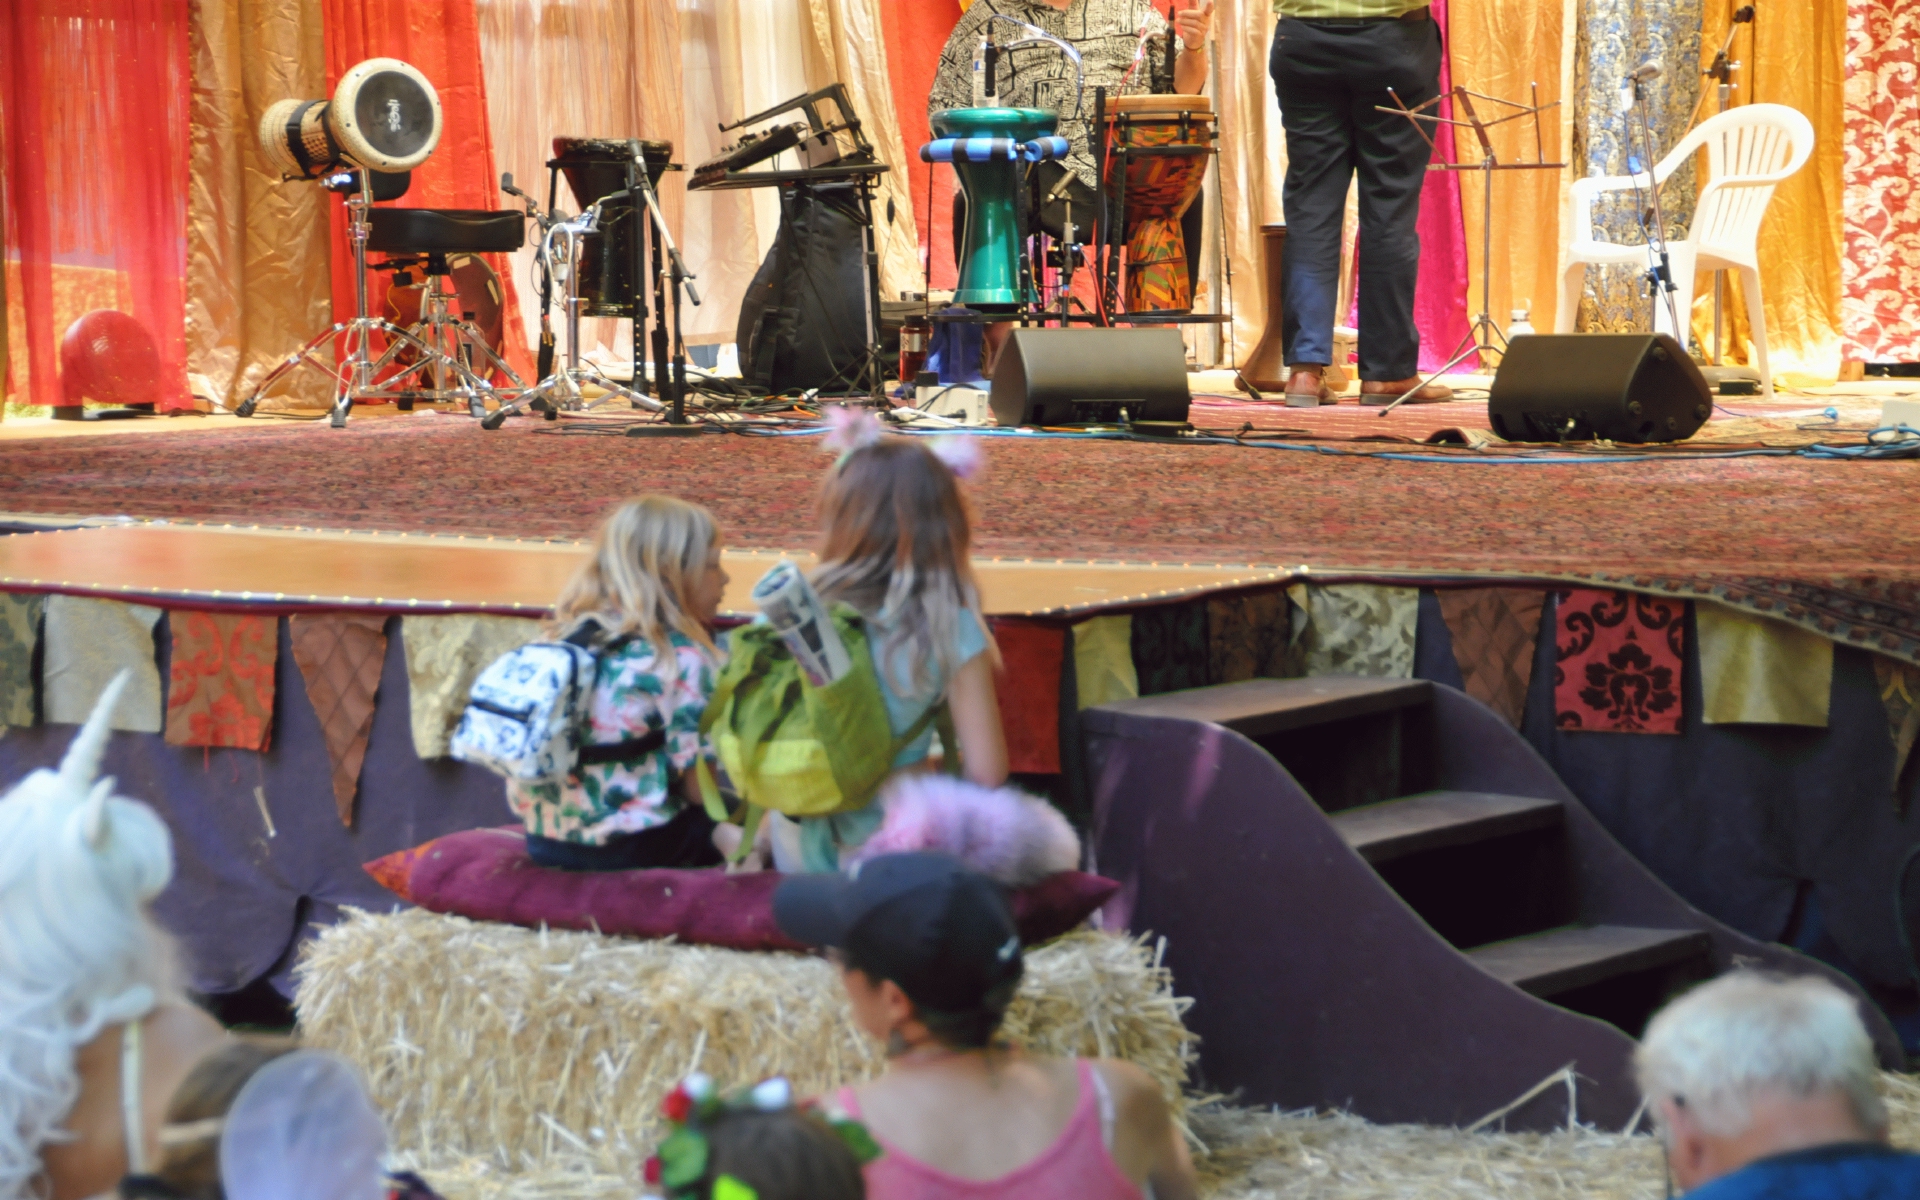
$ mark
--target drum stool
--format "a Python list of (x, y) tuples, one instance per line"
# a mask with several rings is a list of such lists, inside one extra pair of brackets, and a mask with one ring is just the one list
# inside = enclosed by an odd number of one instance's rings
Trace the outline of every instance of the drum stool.
[[(525, 243), (525, 215), (519, 211), (465, 210), (421, 208), (372, 208), (367, 250), (390, 256), (377, 267), (396, 273), (396, 284), (417, 267), (426, 278), (417, 319), (404, 331), (432, 348), (438, 356), (429, 360), (434, 386), (396, 397), (399, 408), (410, 409), (416, 400), (445, 401), (462, 398), (450, 384), (450, 377), (458, 380), (472, 407), (480, 403), (471, 394), (473, 380), (460, 378), (461, 372), (481, 377), (497, 371), (515, 391), (526, 386), (500, 354), (501, 347), (473, 322), (477, 306), (445, 286), (453, 272), (448, 257), (518, 251)], [(403, 341), (388, 352), (395, 362), (409, 362), (410, 350)]]

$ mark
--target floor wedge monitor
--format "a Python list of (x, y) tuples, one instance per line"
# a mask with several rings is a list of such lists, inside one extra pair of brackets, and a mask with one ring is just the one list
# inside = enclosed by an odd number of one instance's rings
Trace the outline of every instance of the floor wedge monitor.
[(1120, 420), (1177, 424), (1187, 421), (1191, 401), (1183, 337), (1177, 329), (1079, 328), (1024, 328), (1013, 330), (997, 358), (989, 399), (995, 418), (1001, 426), (1071, 424)]
[(1639, 333), (1531, 335), (1515, 338), (1500, 364), (1490, 391), (1489, 414), (1494, 433), (1510, 441), (1541, 442), (1602, 439), (1631, 443), (1673, 442), (1692, 436), (1711, 415), (1712, 394), (1699, 368), (1670, 335)]

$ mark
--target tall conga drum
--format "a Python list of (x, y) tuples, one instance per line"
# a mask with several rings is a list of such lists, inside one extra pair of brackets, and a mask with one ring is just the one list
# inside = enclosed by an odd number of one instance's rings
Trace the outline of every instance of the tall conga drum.
[(1110, 204), (1122, 213), (1128, 268), (1125, 305), (1128, 312), (1166, 311), (1183, 312), (1192, 308), (1192, 290), (1180, 220), (1200, 193), (1216, 136), (1212, 102), (1205, 96), (1154, 94), (1112, 97), (1106, 101), (1108, 147), (1106, 188)]
[(959, 279), (954, 302), (983, 311), (1010, 311), (1038, 300), (1038, 295), (1024, 284), (1019, 271), (1020, 245), (1027, 232), (1020, 224), (1020, 189), (1025, 185), (1027, 165), (1011, 148), (1054, 134), (1057, 116), (1045, 110), (1017, 108), (946, 109), (932, 114), (930, 125), (936, 138), (954, 140), (954, 152), (934, 160), (951, 162), (966, 200), (966, 216), (961, 245), (955, 248)]

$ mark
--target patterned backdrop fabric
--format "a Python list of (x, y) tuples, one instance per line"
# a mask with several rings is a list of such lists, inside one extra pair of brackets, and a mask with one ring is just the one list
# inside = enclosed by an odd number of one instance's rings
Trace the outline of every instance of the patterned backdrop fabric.
[(1845, 101), (1845, 253), (1842, 257), (1844, 357), (1864, 361), (1920, 361), (1920, 202), (1913, 185), (1920, 176), (1920, 6), (1909, 0), (1852, 0), (1848, 8)]
[(156, 607), (74, 596), (58, 595), (48, 597), (44, 629), (43, 704), (47, 724), (83, 724), (103, 690), (123, 668), (134, 672), (112, 713), (110, 728), (127, 732), (160, 733), (163, 727), (162, 683), (155, 656), (154, 631), (163, 611)]
[(35, 721), (33, 659), (40, 637), (40, 624), (45, 605), (45, 596), (7, 594), (0, 597), (0, 726), (31, 726)]
[[(1569, 177), (1626, 175), (1631, 157), (1656, 161), (1686, 133), (1698, 94), (1703, 0), (1584, 0), (1575, 32), (1572, 138)], [(1648, 310), (1638, 273), (1627, 267), (1589, 267), (1577, 328), (1586, 331), (1628, 331), (1645, 328)], [(1655, 152), (1649, 157), (1637, 131), (1630, 136), (1628, 119), (1620, 107), (1621, 86), (1629, 73), (1648, 61), (1663, 66), (1663, 74), (1646, 85)], [(1660, 193), (1670, 240), (1686, 237), (1697, 189), (1692, 163), (1671, 176)], [(1594, 219), (1597, 231), (1619, 244), (1645, 243), (1631, 192), (1595, 204)]]
[(1439, 589), (1435, 595), (1451, 639), (1453, 651), (1467, 694), (1492, 708), (1518, 729), (1521, 722), (1535, 662), (1537, 641), (1546, 594), (1538, 590), (1506, 588)]
[(235, 613), (174, 610), (169, 619), (172, 641), (165, 741), (175, 746), (228, 747), (264, 751), (268, 746), (274, 705), (277, 652), (277, 618)]
[(1685, 602), (1632, 593), (1573, 588), (1556, 594), (1555, 712), (1559, 730), (1679, 735), (1682, 721), (1682, 666), (1684, 659)]
[(1296, 584), (1288, 589), (1289, 600), (1307, 617), (1295, 640), (1303, 655), (1304, 673), (1309, 676), (1348, 674), (1380, 678), (1412, 678), (1419, 592), (1417, 588), (1359, 584)]
[(375, 714), (375, 705), (387, 646), (386, 617), (376, 614), (295, 614), (289, 618), (289, 643), (328, 748), (336, 810), (344, 827), (353, 826), (354, 805)]

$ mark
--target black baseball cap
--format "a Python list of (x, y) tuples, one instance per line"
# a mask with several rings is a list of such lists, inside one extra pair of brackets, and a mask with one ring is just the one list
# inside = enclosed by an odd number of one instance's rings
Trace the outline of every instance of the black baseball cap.
[(809, 945), (839, 949), (859, 968), (896, 983), (916, 1006), (940, 1013), (1003, 1012), (1023, 971), (1019, 933), (1001, 886), (941, 854), (897, 854), (875, 857), (844, 875), (808, 875), (789, 878), (778, 887), (773, 902), (775, 920), (787, 936)]

